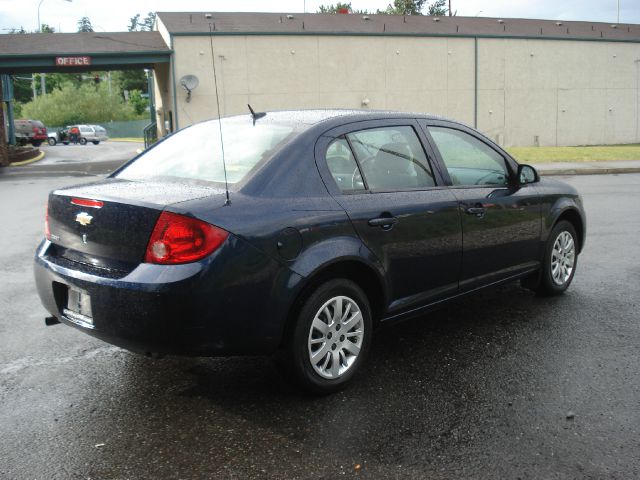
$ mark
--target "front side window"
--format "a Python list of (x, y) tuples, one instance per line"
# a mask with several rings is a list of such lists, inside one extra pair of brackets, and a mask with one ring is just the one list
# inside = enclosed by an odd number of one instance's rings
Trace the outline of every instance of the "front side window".
[(355, 179), (365, 185), (371, 190), (386, 191), (419, 189), (435, 186), (434, 178), (421, 143), (412, 127), (406, 126), (392, 126), (359, 131), (347, 135), (360, 165), (364, 179)]
[(439, 151), (447, 169), (453, 185), (508, 185), (509, 173), (504, 158), (497, 152), (484, 143), (469, 134), (456, 129), (441, 127), (428, 127), (431, 135)]

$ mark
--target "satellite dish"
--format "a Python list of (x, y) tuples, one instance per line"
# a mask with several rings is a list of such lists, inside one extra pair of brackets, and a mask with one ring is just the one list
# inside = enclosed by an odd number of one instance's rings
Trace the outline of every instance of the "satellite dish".
[(189, 74), (184, 76), (180, 79), (180, 84), (187, 92), (187, 96), (186, 101), (189, 102), (191, 97), (191, 93), (199, 84), (198, 78), (194, 75)]

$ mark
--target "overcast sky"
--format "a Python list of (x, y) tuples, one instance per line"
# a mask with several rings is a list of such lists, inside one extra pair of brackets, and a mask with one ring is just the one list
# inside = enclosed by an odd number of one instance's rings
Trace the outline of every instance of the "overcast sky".
[[(331, 1), (299, 0), (158, 0), (151, 1), (131, 0), (34, 0), (0, 0), (0, 32), (5, 33), (12, 28), (24, 27), (28, 31), (37, 29), (38, 6), (41, 2), (40, 13), (41, 23), (49, 24), (58, 31), (77, 32), (77, 20), (84, 16), (89, 17), (96, 31), (126, 31), (131, 17), (138, 13), (145, 16), (150, 9), (154, 11), (204, 11), (288, 12), (316, 12), (319, 5), (332, 3)], [(617, 0), (451, 0), (453, 11), (462, 16), (474, 16), (530, 18), (569, 20), (585, 20), (611, 23), (616, 22)], [(640, 0), (620, 0), (620, 23), (640, 23)], [(352, 0), (353, 8), (373, 10), (385, 8), (390, 0)]]

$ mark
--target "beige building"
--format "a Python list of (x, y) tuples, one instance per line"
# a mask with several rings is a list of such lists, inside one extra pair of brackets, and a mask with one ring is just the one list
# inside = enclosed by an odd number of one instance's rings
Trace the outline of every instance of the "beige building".
[[(219, 13), (158, 13), (157, 29), (173, 52), (170, 63), (155, 66), (155, 95), (158, 125), (174, 130), (217, 115), (213, 64), (215, 60), (221, 116), (245, 113), (249, 102), (256, 111), (310, 108), (360, 108), (426, 112), (445, 116), (473, 125), (503, 146), (619, 144), (640, 142), (640, 25), (613, 25), (599, 23), (477, 18), (370, 15)], [(189, 94), (179, 83), (185, 75), (197, 76), (198, 84)]]

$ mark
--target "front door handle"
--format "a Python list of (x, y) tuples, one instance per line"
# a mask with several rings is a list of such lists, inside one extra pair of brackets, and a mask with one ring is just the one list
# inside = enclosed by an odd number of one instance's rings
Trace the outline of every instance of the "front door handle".
[(394, 224), (398, 222), (397, 218), (392, 216), (386, 217), (380, 217), (371, 219), (368, 221), (368, 225), (374, 227), (381, 227), (384, 229), (390, 229)]
[(486, 211), (484, 207), (480, 206), (476, 206), (472, 207), (469, 207), (465, 209), (466, 213), (470, 215), (474, 215), (479, 218), (483, 217), (485, 215)]

